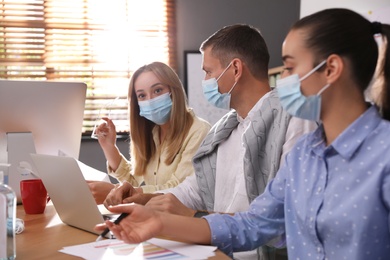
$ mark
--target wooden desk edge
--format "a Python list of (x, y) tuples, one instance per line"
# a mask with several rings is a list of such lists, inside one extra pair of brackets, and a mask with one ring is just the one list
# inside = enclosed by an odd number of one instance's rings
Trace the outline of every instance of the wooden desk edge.
[[(78, 257), (59, 252), (63, 247), (86, 243), (95, 241), (96, 235), (67, 225), (61, 222), (57, 214), (53, 205), (49, 203), (43, 214), (29, 215), (25, 213), (22, 205), (17, 205), (17, 217), (25, 221), (25, 230), (20, 234), (16, 235), (16, 255), (17, 259), (54, 259), (58, 260), (81, 259)], [(217, 249), (214, 256), (208, 259), (230, 259), (230, 258)]]

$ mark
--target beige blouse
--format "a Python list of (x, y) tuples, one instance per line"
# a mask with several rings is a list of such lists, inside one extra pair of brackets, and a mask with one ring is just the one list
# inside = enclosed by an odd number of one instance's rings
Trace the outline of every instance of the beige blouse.
[[(210, 124), (206, 121), (195, 116), (193, 112), (194, 121), (186, 137), (180, 150), (173, 161), (169, 166), (164, 163), (167, 156), (165, 142), (161, 145), (157, 145), (157, 150), (155, 155), (149, 162), (146, 169), (146, 173), (142, 176), (134, 176), (132, 173), (132, 163), (121, 154), (122, 158), (119, 167), (114, 173), (108, 165), (108, 173), (117, 179), (121, 182), (127, 181), (131, 183), (133, 186), (138, 187), (144, 182), (142, 188), (144, 193), (151, 193), (160, 190), (171, 188), (176, 186), (184, 180), (188, 176), (192, 175), (194, 172), (192, 164), (192, 158), (206, 135), (210, 128)], [(153, 137), (155, 144), (160, 144), (159, 140), (158, 127), (156, 126), (152, 131)]]

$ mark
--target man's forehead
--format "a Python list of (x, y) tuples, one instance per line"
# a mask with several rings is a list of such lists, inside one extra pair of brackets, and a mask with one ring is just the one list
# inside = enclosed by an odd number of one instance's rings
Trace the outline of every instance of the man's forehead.
[(221, 64), (218, 58), (217, 58), (209, 52), (204, 52), (202, 55), (202, 67), (205, 69), (217, 69), (221, 68)]

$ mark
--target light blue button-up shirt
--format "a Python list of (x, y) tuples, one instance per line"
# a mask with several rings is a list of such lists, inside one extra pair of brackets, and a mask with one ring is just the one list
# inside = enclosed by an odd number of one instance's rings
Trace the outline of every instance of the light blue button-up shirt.
[(390, 231), (389, 227), (390, 197), (390, 122), (382, 119), (373, 105), (327, 147), (324, 138), (324, 132), (322, 127), (302, 138), (287, 156), (284, 164), (273, 181), (269, 183), (265, 192), (253, 201), (248, 212), (237, 213), (233, 216), (214, 214), (206, 217), (211, 229), (212, 243), (228, 254), (237, 251), (249, 250), (264, 244), (278, 236), (286, 234), (288, 254), (290, 259), (390, 259)]

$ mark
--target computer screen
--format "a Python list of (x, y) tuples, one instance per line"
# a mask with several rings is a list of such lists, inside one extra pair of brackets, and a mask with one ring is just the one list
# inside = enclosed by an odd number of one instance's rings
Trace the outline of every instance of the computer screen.
[(8, 171), (8, 183), (18, 194), (20, 177), (23, 179), (33, 178), (33, 176), (19, 176), (24, 174), (20, 170), (31, 162), (29, 154), (34, 152), (40, 154), (59, 155), (59, 151), (77, 159), (79, 155), (87, 87), (85, 83), (77, 82), (30, 81), (8, 80), (0, 80), (0, 163), (10, 163), (12, 164)]

